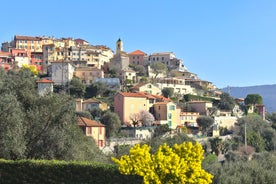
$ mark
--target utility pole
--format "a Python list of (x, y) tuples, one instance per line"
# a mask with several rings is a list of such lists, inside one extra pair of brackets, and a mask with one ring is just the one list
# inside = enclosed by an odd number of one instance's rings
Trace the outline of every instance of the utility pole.
[(246, 125), (246, 121), (245, 123), (245, 129), (244, 127), (245, 133), (244, 132), (245, 136), (244, 141), (245, 143), (245, 151), (247, 155), (247, 136)]

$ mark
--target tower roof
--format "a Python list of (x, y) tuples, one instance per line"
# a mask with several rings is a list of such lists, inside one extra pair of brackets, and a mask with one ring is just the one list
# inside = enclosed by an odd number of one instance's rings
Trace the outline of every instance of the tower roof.
[(117, 42), (121, 42), (121, 41), (120, 37), (117, 41)]

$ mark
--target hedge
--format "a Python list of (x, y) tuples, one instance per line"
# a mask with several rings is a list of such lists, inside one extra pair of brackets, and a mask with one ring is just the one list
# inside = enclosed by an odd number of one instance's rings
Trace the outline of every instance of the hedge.
[(51, 160), (21, 160), (15, 161), (0, 159), (0, 183), (10, 184), (8, 183), (17, 184), (30, 184), (34, 183), (47, 184), (57, 183), (62, 184), (87, 184), (91, 183), (96, 184), (125, 184), (123, 183), (132, 184), (137, 184), (142, 183), (142, 178), (138, 176), (124, 175), (120, 174), (118, 170), (117, 166), (109, 164), (94, 163), (88, 162), (77, 162), (73, 161), (71, 162)]

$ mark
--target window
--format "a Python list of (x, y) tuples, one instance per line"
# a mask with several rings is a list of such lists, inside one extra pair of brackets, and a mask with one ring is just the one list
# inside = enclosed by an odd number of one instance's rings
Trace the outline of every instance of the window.
[(161, 58), (163, 62), (164, 58), (164, 57)]
[(148, 88), (152, 88), (152, 86), (150, 85), (148, 85)]
[(174, 105), (170, 105), (169, 108), (169, 110), (175, 110), (175, 106)]
[(172, 114), (170, 113), (168, 113), (168, 119), (172, 119)]
[(92, 133), (92, 127), (87, 127), (87, 131), (89, 135), (90, 134)]
[(160, 110), (160, 106), (158, 106), (159, 111)]
[(159, 57), (157, 57), (157, 62), (159, 59)]
[(168, 121), (169, 128), (170, 127), (172, 126), (172, 121)]
[(103, 140), (99, 140), (98, 142), (98, 146), (101, 147), (105, 146), (103, 144)]
[(102, 127), (98, 128), (100, 129), (99, 132), (100, 136), (102, 133)]

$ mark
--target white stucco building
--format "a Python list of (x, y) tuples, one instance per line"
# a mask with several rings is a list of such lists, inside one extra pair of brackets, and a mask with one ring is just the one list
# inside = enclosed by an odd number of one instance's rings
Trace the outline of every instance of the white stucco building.
[(50, 73), (51, 79), (54, 83), (54, 84), (59, 85), (66, 85), (73, 77), (75, 68), (71, 63), (67, 62), (52, 62), (51, 65)]

